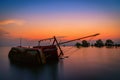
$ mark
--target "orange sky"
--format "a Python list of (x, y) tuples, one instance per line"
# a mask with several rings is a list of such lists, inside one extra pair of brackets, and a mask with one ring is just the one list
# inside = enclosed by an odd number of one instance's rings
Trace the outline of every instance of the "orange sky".
[[(24, 2), (16, 3), (10, 3), (13, 4), (12, 6), (6, 5), (7, 3), (3, 6), (2, 5), (3, 9), (1, 9), (1, 12), (3, 12), (0, 17), (0, 35), (3, 40), (7, 37), (8, 38), (20, 38), (32, 39), (32, 40), (36, 39), (40, 39), (47, 38), (55, 36), (65, 36), (64, 40), (65, 39), (69, 40), (70, 39), (80, 38), (81, 37), (98, 33), (100, 33), (101, 34), (93, 39), (107, 39), (120, 40), (120, 36), (119, 29), (120, 25), (119, 21), (120, 21), (118, 9), (120, 8), (115, 6), (119, 4), (116, 3), (114, 5), (112, 2), (108, 3), (93, 2), (89, 3), (85, 2), (81, 3), (82, 2), (69, 2), (67, 3), (63, 1), (64, 2), (59, 3), (57, 2), (49, 3), (43, 2), (43, 4), (41, 3), (37, 3), (39, 4), (34, 3), (23, 5), (22, 3)], [(9, 6), (9, 11), (8, 9)]]
[[(30, 21), (20, 20), (9, 20), (0, 24), (4, 25), (3, 24), (7, 26), (2, 29), (4, 29), (8, 32), (14, 37), (20, 37), (32, 39), (38, 39), (50, 37), (55, 36), (67, 36), (66, 39), (70, 39), (77, 38), (84, 36), (93, 34), (98, 33), (102, 34), (96, 38), (102, 38), (100, 39), (107, 38), (118, 38), (120, 36), (119, 33), (119, 28), (118, 30), (119, 23), (113, 18), (109, 16), (100, 15), (100, 16), (95, 17), (92, 15), (86, 15), (82, 16), (80, 15), (76, 15), (79, 17), (70, 17), (72, 16), (63, 17), (63, 14), (61, 17), (55, 18), (53, 16), (53, 19), (44, 18), (44, 17), (41, 19), (34, 19), (33, 17), (33, 20), (29, 22)], [(49, 18), (51, 18), (50, 16)], [(67, 18), (68, 17), (70, 18)]]

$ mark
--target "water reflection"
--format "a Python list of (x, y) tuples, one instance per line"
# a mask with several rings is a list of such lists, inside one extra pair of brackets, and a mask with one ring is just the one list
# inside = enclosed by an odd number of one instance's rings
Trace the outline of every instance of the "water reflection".
[(18, 65), (11, 63), (10, 62), (10, 66), (11, 70), (10, 68), (11, 75), (12, 73), (15, 74), (10, 76), (12, 76), (12, 78), (17, 80), (19, 78), (21, 80), (25, 79), (26, 80), (58, 80), (58, 63), (52, 63), (39, 66), (32, 66), (22, 65)]
[(8, 53), (10, 49), (11, 48), (0, 48), (1, 53), (0, 54), (0, 80), (120, 80), (120, 48), (104, 48), (106, 47), (100, 48), (91, 47), (87, 48), (80, 48), (78, 49), (74, 47), (63, 47), (64, 53), (65, 51), (65, 56), (69, 56), (68, 58), (62, 59), (57, 63), (51, 64), (46, 64), (38, 67), (34, 66), (23, 66), (10, 63), (9, 62), (8, 57)]
[(120, 53), (119, 55), (120, 49), (112, 48), (109, 49), (104, 47), (105, 48), (81, 48), (77, 51), (73, 55), (68, 58), (69, 59), (64, 60), (64, 67), (65, 71), (64, 72), (65, 76), (65, 80), (119, 80), (120, 78), (118, 73), (120, 73), (119, 70), (120, 72), (120, 63), (117, 61), (120, 61), (120, 57), (119, 59)]

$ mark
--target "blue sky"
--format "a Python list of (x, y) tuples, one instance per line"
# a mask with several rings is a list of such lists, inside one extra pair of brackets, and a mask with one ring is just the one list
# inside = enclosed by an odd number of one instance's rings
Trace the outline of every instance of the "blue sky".
[[(86, 12), (92, 11), (105, 12), (111, 13), (109, 12), (116, 12), (116, 13), (120, 12), (120, 0), (52, 0), (54, 1), (48, 0), (0, 0), (0, 19), (2, 19), (14, 17), (24, 17), (28, 15), (43, 14), (51, 14), (55, 13), (53, 14), (63, 13), (80, 12), (78, 13), (83, 12), (87, 11)], [(22, 16), (19, 16), (20, 15)]]
[[(6, 44), (7, 43), (8, 44), (10, 40), (12, 41), (16, 40), (21, 36), (17, 34), (24, 33), (21, 35), (25, 38), (29, 38), (33, 36), (34, 37), (35, 35), (35, 38), (44, 37), (50, 37), (54, 35), (65, 36), (73, 36), (77, 34), (79, 36), (74, 36), (77, 37), (82, 36), (81, 34), (87, 33), (89, 34), (99, 32), (100, 32), (104, 35), (100, 35), (105, 38), (106, 37), (110, 38), (114, 36), (115, 39), (120, 40), (119, 28), (120, 26), (119, 22), (120, 20), (120, 0), (0, 0), (0, 37), (2, 45)], [(27, 30), (28, 28), (29, 30), (29, 31)]]

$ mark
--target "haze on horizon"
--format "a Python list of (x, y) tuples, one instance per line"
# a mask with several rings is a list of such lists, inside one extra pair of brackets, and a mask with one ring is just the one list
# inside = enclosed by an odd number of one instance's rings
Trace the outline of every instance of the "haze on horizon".
[(101, 35), (94, 38), (94, 40), (101, 39), (105, 40), (106, 39), (111, 39), (119, 43), (120, 39), (120, 13), (120, 1), (118, 0), (70, 0), (22, 0), (0, 0), (0, 46), (14, 44), (18, 44), (19, 42), (19, 38), (21, 37), (27, 40), (32, 40), (32, 41), (40, 39), (47, 38), (55, 36), (68, 36), (64, 38), (66, 39), (65, 40), (73, 39), (97, 33), (100, 33)]

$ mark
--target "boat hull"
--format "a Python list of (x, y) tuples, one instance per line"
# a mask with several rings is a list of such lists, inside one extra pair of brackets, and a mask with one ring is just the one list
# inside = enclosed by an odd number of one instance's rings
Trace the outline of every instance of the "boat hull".
[(45, 46), (39, 47), (41, 46), (37, 47), (39, 46), (32, 48), (19, 47), (15, 47), (11, 48), (10, 52), (9, 52), (8, 56), (11, 62), (18, 64), (22, 64), (33, 65), (41, 65), (46, 63), (57, 62), (59, 60), (58, 55), (57, 49), (56, 46)]

